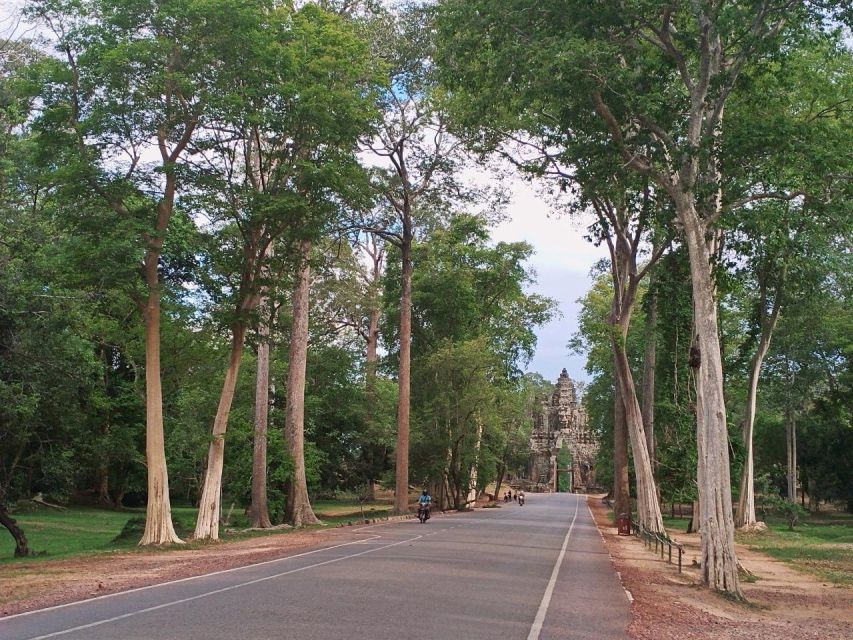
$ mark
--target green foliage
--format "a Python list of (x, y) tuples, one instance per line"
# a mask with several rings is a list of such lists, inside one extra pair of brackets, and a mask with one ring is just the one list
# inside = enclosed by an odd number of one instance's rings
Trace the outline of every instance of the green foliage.
[[(459, 214), (445, 227), (436, 228), (429, 237), (414, 246), (412, 355), (413, 359), (412, 397), (413, 417), (412, 454), (412, 477), (420, 482), (432, 481), (443, 487), (445, 474), (451, 490), (450, 503), (461, 508), (470, 488), (471, 470), (477, 468), (477, 487), (481, 489), (508, 470), (516, 471), (526, 463), (527, 445), (535, 382), (520, 376), (520, 368), (531, 355), (535, 342), (534, 327), (546, 321), (553, 314), (554, 301), (525, 291), (534, 280), (524, 263), (531, 250), (525, 243), (491, 243), (484, 219)], [(389, 267), (385, 290), (386, 344), (394, 344), (397, 338), (390, 328), (397, 326), (399, 293), (395, 267)]]

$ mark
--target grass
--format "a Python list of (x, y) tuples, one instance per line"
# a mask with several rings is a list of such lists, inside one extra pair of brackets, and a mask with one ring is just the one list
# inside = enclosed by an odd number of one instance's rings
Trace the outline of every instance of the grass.
[[(15, 518), (24, 530), (31, 550), (39, 555), (23, 559), (14, 559), (14, 541), (5, 529), (0, 528), (0, 564), (29, 562), (108, 552), (119, 550), (127, 551), (136, 549), (144, 524), (144, 509), (132, 509), (120, 511), (83, 507), (73, 507), (63, 510), (43, 509), (30, 513), (15, 514)], [(358, 500), (320, 500), (313, 504), (316, 513), (326, 527), (362, 520)], [(190, 507), (172, 507), (173, 521), (178, 532), (183, 538), (191, 535), (198, 509)], [(364, 505), (364, 516), (369, 519), (385, 517), (390, 513), (391, 505), (379, 502)], [(228, 528), (241, 529), (250, 526), (241, 508), (234, 508)], [(270, 535), (266, 532), (227, 533), (220, 528), (221, 539), (234, 540)], [(282, 534), (282, 529), (271, 533)]]
[[(799, 570), (812, 574), (828, 582), (840, 585), (853, 586), (853, 515), (839, 512), (822, 512), (804, 516), (793, 532), (789, 528), (785, 518), (770, 515), (764, 518), (769, 530), (762, 533), (736, 533), (737, 542), (784, 562)], [(685, 532), (689, 517), (676, 518), (664, 517), (666, 527)]]
[(780, 518), (769, 517), (766, 521), (768, 532), (756, 534), (738, 534), (737, 538), (739, 542), (789, 564), (795, 568), (815, 575), (826, 581), (845, 586), (853, 586), (853, 516), (848, 514), (833, 513), (829, 514), (815, 514), (804, 517), (794, 531), (789, 530), (787, 522)]

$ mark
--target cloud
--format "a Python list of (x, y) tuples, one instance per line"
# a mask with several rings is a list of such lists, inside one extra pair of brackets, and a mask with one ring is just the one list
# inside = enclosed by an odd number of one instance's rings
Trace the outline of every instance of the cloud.
[(567, 343), (570, 337), (577, 329), (579, 306), (576, 301), (591, 288), (590, 268), (605, 255), (605, 250), (594, 246), (582, 238), (589, 220), (554, 216), (549, 205), (532, 184), (515, 177), (508, 185), (511, 197), (507, 210), (508, 218), (494, 230), (493, 237), (499, 241), (527, 241), (536, 250), (529, 263), (538, 276), (533, 291), (558, 300), (561, 316), (536, 330), (538, 341), (535, 355), (526, 369), (539, 372), (547, 379), (556, 379), (562, 368), (566, 368), (573, 379), (586, 381), (589, 377), (584, 370), (585, 358), (568, 352)]

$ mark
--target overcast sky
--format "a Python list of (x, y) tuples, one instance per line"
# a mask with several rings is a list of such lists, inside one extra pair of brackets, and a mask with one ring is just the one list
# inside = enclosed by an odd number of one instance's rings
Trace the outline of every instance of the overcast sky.
[(558, 300), (561, 315), (537, 330), (538, 342), (535, 355), (527, 370), (539, 372), (547, 379), (556, 380), (562, 368), (566, 368), (570, 376), (576, 380), (588, 380), (584, 369), (585, 357), (569, 353), (566, 345), (570, 337), (577, 329), (578, 299), (588, 291), (591, 284), (589, 274), (592, 265), (603, 257), (606, 249), (594, 247), (583, 239), (585, 223), (563, 217), (549, 217), (549, 207), (533, 186), (517, 178), (511, 182), (512, 199), (508, 209), (509, 218), (494, 231), (494, 238), (500, 241), (526, 241), (534, 247), (535, 253), (530, 262), (538, 276), (534, 291)]

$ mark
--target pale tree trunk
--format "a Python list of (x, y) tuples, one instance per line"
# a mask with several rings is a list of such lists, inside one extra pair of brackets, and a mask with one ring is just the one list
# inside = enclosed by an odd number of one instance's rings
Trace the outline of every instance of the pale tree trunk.
[(742, 434), (745, 450), (745, 458), (740, 483), (740, 492), (735, 519), (736, 526), (740, 527), (756, 525), (757, 519), (755, 510), (753, 433), (757, 402), (757, 390), (762, 362), (769, 348), (770, 340), (770, 335), (762, 332), (758, 348), (752, 359), (750, 367), (748, 390)]
[[(368, 284), (370, 305), (368, 313), (368, 325), (365, 337), (366, 343), (365, 366), (366, 366), (365, 381), (366, 398), (368, 403), (368, 421), (372, 426), (374, 422), (373, 410), (376, 406), (376, 381), (378, 358), (379, 325), (381, 312), (379, 296), (379, 288), (381, 280), (384, 249), (378, 246), (374, 235), (372, 247), (366, 244), (366, 251), (371, 258), (373, 264)], [(386, 447), (372, 443), (368, 443), (362, 455), (367, 457), (368, 468), (367, 489), (367, 500), (371, 502), (375, 501), (377, 480), (375, 476), (377, 459), (386, 459)]]
[(397, 429), (394, 514), (401, 515), (408, 513), (409, 445), (411, 338), (411, 315), (412, 271), (411, 250), (412, 236), (407, 224), (401, 248), (402, 259), (401, 278), (400, 339), (398, 385)]
[(212, 432), (212, 438), (209, 448), (207, 466), (194, 535), (195, 539), (218, 539), (221, 504), (220, 499), (224, 458), (225, 435), (240, 367), (245, 333), (244, 321), (237, 321), (232, 330), (232, 341), (229, 362), (221, 392)]
[[(147, 488), (146, 525), (139, 545), (181, 543), (174, 529), (171, 517), (168, 477), (165, 452), (160, 361), (160, 312), (161, 292), (158, 266), (165, 236), (173, 210), (177, 184), (175, 168), (192, 137), (198, 123), (198, 114), (194, 112), (189, 119), (170, 120), (159, 127), (156, 136), (161, 157), (164, 180), (163, 195), (157, 204), (154, 226), (141, 234), (145, 249), (143, 264), (143, 274), (147, 294), (145, 302), (139, 301), (144, 323), (146, 394), (146, 452)], [(67, 59), (72, 72), (70, 121), (75, 124), (80, 124), (80, 106), (81, 100), (78, 67), (72, 52), (68, 48)], [(127, 218), (130, 212), (125, 202), (94, 188), (122, 218)], [(88, 144), (81, 133), (83, 127), (74, 127), (78, 134), (77, 143), (84, 156), (89, 152)], [(174, 98), (175, 82), (167, 82), (165, 98), (168, 102)], [(164, 71), (172, 72), (177, 59), (171, 55)], [(170, 148), (170, 139), (182, 128), (178, 141)], [(131, 166), (127, 176), (133, 175), (135, 166)]]
[[(369, 411), (368, 420), (373, 421), (372, 409), (376, 406), (376, 372), (378, 359), (377, 350), (378, 342), (380, 310), (377, 308), (369, 310), (368, 331), (366, 343), (366, 393)], [(369, 472), (372, 476), (367, 479), (367, 500), (371, 502), (375, 501), (377, 478), (373, 477), (377, 456), (385, 457), (385, 448), (369, 442), (366, 454), (369, 458)]]
[(757, 404), (757, 392), (762, 364), (770, 346), (772, 335), (778, 321), (781, 308), (782, 287), (787, 269), (783, 266), (772, 309), (769, 315), (766, 310), (766, 285), (763, 279), (760, 283), (760, 293), (759, 298), (761, 333), (758, 346), (750, 364), (749, 380), (744, 419), (742, 426), (742, 436), (745, 447), (745, 459), (740, 482), (740, 492), (735, 517), (735, 524), (739, 527), (749, 527), (756, 524), (754, 485), (754, 426)]
[(650, 298), (646, 314), (644, 332), (645, 347), (643, 369), (642, 404), (641, 410), (648, 451), (653, 470), (656, 465), (656, 450), (654, 426), (654, 409), (655, 391), (657, 304), (656, 295), (652, 289), (654, 282), (654, 271), (650, 277), (649, 294)]
[[(641, 410), (637, 398), (632, 375), (624, 347), (625, 336), (621, 342), (614, 340), (612, 344), (616, 368), (615, 372), (617, 388), (622, 401), (633, 457), (637, 489), (637, 513), (639, 523), (651, 531), (663, 533), (665, 530), (663, 524), (643, 427)], [(627, 335), (627, 322), (625, 322), (623, 336)]]
[(369, 310), (368, 319), (368, 332), (366, 342), (366, 385), (368, 394), (372, 394), (375, 390), (376, 368), (377, 370), (378, 356), (377, 351), (378, 347), (379, 325), (381, 310), (377, 308), (373, 308)]
[(375, 390), (375, 382), (378, 359), (377, 353), (379, 334), (379, 326), (381, 311), (380, 289), (385, 251), (375, 235), (371, 235), (370, 242), (365, 243), (366, 253), (370, 256), (372, 263), (369, 282), (368, 281), (370, 308), (368, 314), (368, 329), (366, 337), (366, 385), (368, 396), (371, 401)]
[(183, 542), (175, 532), (171, 517), (168, 476), (166, 463), (160, 366), (160, 287), (158, 266), (162, 240), (158, 238), (151, 240), (146, 251), (144, 268), (148, 297), (143, 312), (145, 335), (146, 422), (147, 507), (145, 529), (139, 545), (179, 543)]
[[(620, 399), (632, 451), (636, 479), (638, 520), (641, 525), (654, 532), (664, 532), (664, 530), (643, 422), (643, 418), (626, 352), (627, 337), (637, 293), (642, 274), (637, 272), (636, 259), (637, 249), (643, 228), (638, 223), (632, 239), (629, 235), (630, 213), (625, 205), (600, 199), (595, 202), (596, 209), (603, 221), (607, 219), (611, 222), (612, 234), (606, 238), (611, 258), (611, 272), (613, 284), (613, 294), (610, 318), (611, 330), (611, 345), (613, 356), (615, 390)], [(659, 258), (660, 252), (654, 251), (652, 263)]]
[(734, 524), (732, 508), (727, 423), (723, 389), (722, 364), (717, 322), (717, 311), (711, 269), (711, 258), (706, 239), (706, 229), (695, 209), (692, 194), (681, 193), (676, 201), (676, 208), (684, 230), (690, 261), (696, 338), (698, 359), (696, 393), (698, 467), (698, 484), (700, 508), (700, 532), (702, 551), (701, 569), (703, 582), (714, 589), (741, 597), (737, 568), (738, 564), (734, 544)]
[(285, 425), (285, 437), (294, 468), (287, 504), (286, 519), (295, 527), (320, 523), (312, 509), (308, 494), (304, 453), (304, 419), (306, 374), (309, 331), (310, 265), (311, 241), (303, 240), (300, 244), (300, 255), (301, 261), (294, 289), (292, 303), (292, 325), (289, 358)]
[(272, 319), (268, 297), (264, 294), (259, 306), (261, 315), (258, 327), (259, 343), (258, 341), (254, 426), (251, 503), (249, 511), (252, 528), (268, 528), (272, 526), (268, 510), (267, 487), (267, 441), (269, 406), (270, 327)]
[(469, 492), (467, 498), (467, 503), (476, 502), (478, 493), (477, 490), (477, 483), (478, 479), (477, 468), (479, 463), (479, 459), (482, 440), (483, 426), (483, 422), (479, 415), (476, 417), (477, 425), (477, 437), (475, 447), (475, 459), (469, 475)]
[(787, 497), (789, 501), (796, 502), (797, 498), (797, 454), (796, 431), (796, 424), (794, 415), (792, 409), (786, 409), (786, 439), (787, 461)]
[[(624, 407), (618, 385), (614, 378), (614, 454), (613, 458), (614, 472), (613, 488), (614, 508), (617, 517), (623, 514), (631, 515), (631, 507), (628, 462), (628, 435)], [(615, 358), (614, 360), (614, 372), (615, 370)]]

